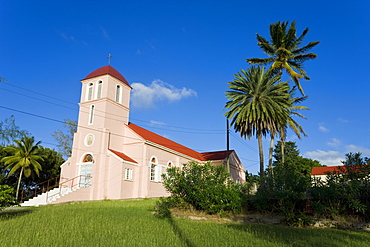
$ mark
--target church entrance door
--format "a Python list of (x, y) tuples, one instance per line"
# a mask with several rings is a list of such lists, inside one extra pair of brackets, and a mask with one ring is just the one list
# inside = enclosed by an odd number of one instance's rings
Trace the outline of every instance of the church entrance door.
[(91, 173), (92, 169), (92, 164), (84, 164), (80, 165), (80, 179), (79, 183), (81, 188), (89, 188), (90, 186)]

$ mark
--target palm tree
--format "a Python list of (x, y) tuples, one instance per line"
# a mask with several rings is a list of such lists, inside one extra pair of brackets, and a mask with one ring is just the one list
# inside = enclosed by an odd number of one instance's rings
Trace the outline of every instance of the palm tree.
[(287, 109), (289, 114), (288, 119), (287, 117), (285, 125), (281, 126), (280, 131), (279, 129), (281, 141), (282, 164), (283, 167), (284, 165), (284, 149), (285, 145), (286, 133), (288, 127), (293, 130), (293, 131), (297, 136), (300, 140), (301, 138), (301, 134), (305, 135), (303, 136), (307, 136), (307, 135), (304, 131), (301, 125), (300, 125), (291, 117), (293, 116), (297, 116), (306, 119), (306, 117), (295, 111), (298, 110), (305, 110), (303, 109), (309, 110), (309, 108), (304, 106), (297, 106), (295, 105), (305, 100), (309, 96), (302, 96), (304, 97), (299, 97), (291, 98), (290, 100), (291, 106)]
[(25, 136), (20, 140), (14, 140), (17, 146), (9, 146), (4, 149), (14, 154), (11, 156), (5, 157), (0, 160), (7, 166), (6, 169), (10, 169), (8, 176), (12, 175), (15, 172), (20, 168), (20, 172), (17, 186), (16, 195), (16, 200), (18, 200), (19, 189), (22, 176), (24, 174), (25, 177), (29, 177), (35, 173), (39, 177), (39, 171), (43, 169), (38, 161), (44, 160), (39, 153), (39, 147), (40, 141), (34, 144), (34, 137)]
[(271, 136), (269, 152), (269, 162), (268, 167), (272, 172), (272, 160), (275, 135), (280, 134), (282, 154), (282, 164), (284, 164), (284, 145), (286, 137), (286, 132), (288, 127), (293, 130), (293, 131), (297, 136), (300, 140), (301, 138), (301, 133), (305, 136), (307, 136), (303, 129), (292, 117), (293, 116), (298, 116), (303, 118), (306, 119), (306, 117), (295, 111), (297, 110), (301, 110), (305, 109), (309, 110), (309, 108), (304, 106), (296, 106), (296, 104), (301, 102), (307, 98), (309, 96), (297, 97), (293, 98), (292, 95), (294, 92), (294, 90), (291, 90), (290, 95), (291, 93), (290, 102), (290, 106), (286, 109), (288, 114), (287, 118), (283, 122), (282, 120), (282, 125), (278, 127), (278, 133), (271, 133)]
[(307, 76), (307, 72), (304, 70), (303, 63), (308, 60), (316, 59), (317, 55), (313, 53), (306, 53), (311, 49), (321, 42), (320, 41), (310, 42), (306, 46), (300, 47), (302, 42), (309, 30), (307, 27), (298, 38), (296, 32), (296, 22), (294, 20), (288, 28), (289, 22), (281, 22), (279, 21), (270, 25), (270, 41), (268, 41), (257, 33), (257, 39), (259, 47), (270, 57), (268, 58), (256, 58), (246, 59), (247, 62), (251, 64), (262, 65), (272, 64), (271, 68), (282, 72), (284, 70), (290, 75), (296, 86), (304, 96), (304, 91), (299, 82), (300, 78), (311, 79)]
[(255, 134), (258, 140), (260, 165), (260, 176), (264, 178), (264, 163), (262, 143), (262, 137), (270, 133), (277, 133), (279, 126), (284, 122), (288, 115), (286, 110), (289, 106), (289, 98), (290, 98), (288, 82), (276, 83), (281, 78), (281, 73), (276, 73), (272, 70), (267, 70), (263, 67), (255, 67), (253, 66), (246, 71), (242, 70), (236, 74), (233, 82), (228, 82), (230, 91), (225, 91), (228, 101), (224, 107), (228, 109), (225, 114), (231, 122), (230, 125), (234, 127), (235, 131), (240, 133), (242, 137), (250, 139)]

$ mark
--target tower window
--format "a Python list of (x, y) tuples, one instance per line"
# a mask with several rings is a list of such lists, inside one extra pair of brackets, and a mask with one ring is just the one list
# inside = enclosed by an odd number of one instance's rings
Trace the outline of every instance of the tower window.
[(95, 106), (93, 105), (92, 104), (90, 108), (89, 121), (89, 125), (93, 124), (94, 114)]
[(99, 81), (97, 87), (97, 93), (96, 97), (97, 99), (101, 98), (102, 92), (102, 81)]
[(93, 90), (93, 83), (89, 83), (88, 87), (87, 96), (87, 100), (92, 100)]
[(117, 85), (116, 90), (116, 102), (121, 103), (121, 86), (119, 85)]

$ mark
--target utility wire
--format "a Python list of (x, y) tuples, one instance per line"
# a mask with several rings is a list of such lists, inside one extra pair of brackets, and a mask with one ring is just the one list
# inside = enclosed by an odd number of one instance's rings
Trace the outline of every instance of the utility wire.
[[(78, 112), (78, 109), (73, 108), (58, 104), (45, 100), (40, 99), (35, 97), (19, 93), (8, 89), (0, 88), (1, 89), (5, 91), (11, 92), (19, 95), (37, 100), (43, 102), (51, 104), (76, 111)], [(224, 130), (217, 130), (202, 129), (198, 129), (182, 127), (176, 126), (166, 125), (164, 126), (169, 127), (177, 129), (182, 129), (193, 130), (199, 132), (220, 132), (222, 131), (224, 134)], [(71, 104), (76, 105), (76, 103), (74, 103), (56, 98), (52, 97), (39, 93), (17, 86), (7, 83), (5, 84), (27, 91), (44, 96), (45, 97), (53, 99)], [(98, 112), (104, 113), (105, 115), (108, 114), (114, 116), (121, 117), (123, 116), (112, 113), (107, 113), (102, 111), (98, 109), (94, 109)], [(148, 127), (154, 128), (151, 122), (146, 121), (132, 118), (133, 120), (148, 123), (150, 124)], [(113, 120), (122, 121), (114, 118), (109, 118), (109, 119)], [(176, 131), (177, 130), (165, 129), (161, 129), (164, 130)], [(87, 113), (89, 112), (84, 111), (81, 109), (82, 112)], [(185, 133), (195, 133), (193, 132), (182, 132)], [(209, 134), (207, 133), (198, 133), (201, 134)], [(216, 133), (219, 134), (223, 134), (221, 133)], [(177, 131), (180, 132), (182, 131)]]

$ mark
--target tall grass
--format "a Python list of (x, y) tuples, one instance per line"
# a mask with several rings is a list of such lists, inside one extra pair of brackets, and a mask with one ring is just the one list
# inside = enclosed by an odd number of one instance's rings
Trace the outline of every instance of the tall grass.
[(107, 201), (96, 201), (81, 203), (43, 206), (38, 208), (0, 211), (0, 246), (10, 247), (15, 246), (141, 246), (149, 247), (158, 246), (277, 246), (367, 246), (370, 241), (370, 235), (366, 233), (335, 230), (311, 229), (303, 229), (266, 225), (252, 225), (233, 223), (222, 223), (194, 222), (183, 219), (159, 219), (153, 216), (153, 210), (156, 200), (147, 199), (143, 200)]

